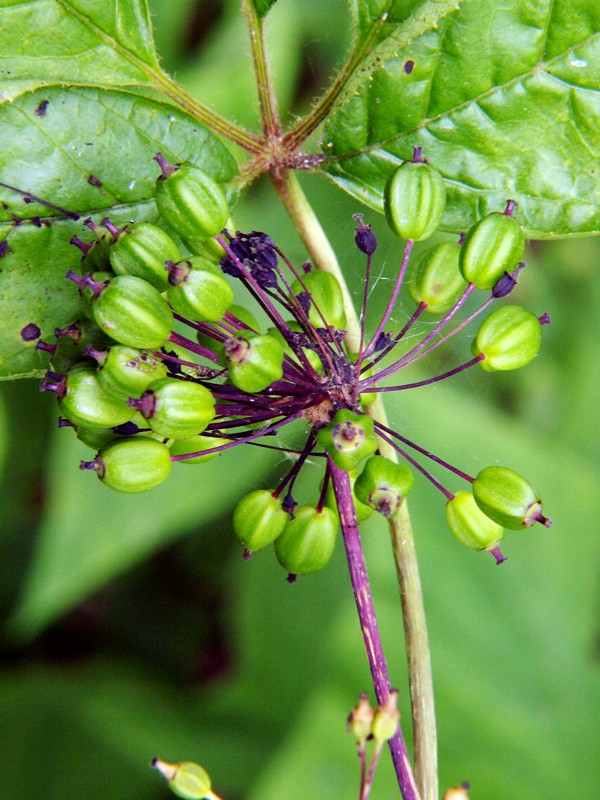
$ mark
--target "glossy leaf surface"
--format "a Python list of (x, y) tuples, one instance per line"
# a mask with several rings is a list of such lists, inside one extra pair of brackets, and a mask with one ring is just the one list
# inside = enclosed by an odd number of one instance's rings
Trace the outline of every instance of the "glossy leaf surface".
[(10, 101), (22, 93), (43, 86), (61, 83), (98, 86), (105, 85), (117, 86), (150, 83), (149, 76), (153, 70), (158, 70), (158, 59), (154, 48), (151, 25), (146, 0), (27, 0), (17, 3), (12, 0), (0, 0), (0, 13), (2, 17), (2, 36), (0, 40), (0, 102)]
[[(0, 294), (3, 312), (0, 321), (0, 377), (35, 375), (47, 365), (47, 359), (35, 351), (35, 341), (24, 342), (20, 330), (33, 321), (45, 337), (51, 336), (54, 328), (71, 322), (79, 312), (75, 287), (63, 277), (68, 269), (78, 269), (81, 253), (67, 243), (74, 233), (89, 241), (81, 222), (89, 215), (98, 223), (108, 215), (115, 224), (123, 224), (131, 219), (154, 222), (158, 217), (154, 200), (155, 183), (159, 170), (152, 157), (159, 149), (172, 162), (190, 160), (224, 183), (236, 173), (235, 162), (223, 145), (200, 124), (168, 104), (130, 93), (81, 88), (66, 90), (54, 87), (27, 94), (0, 108), (0, 138), (6, 143), (0, 162), (0, 181), (51, 203), (58, 208), (49, 208), (5, 187), (0, 187), (0, 200), (7, 206), (0, 209), (0, 238), (4, 240), (5, 256), (0, 262)], [(79, 222), (65, 217), (65, 209), (80, 216)]]
[(463, 0), (458, 11), (402, 48), (400, 55), (384, 51), (379, 61), (377, 48), (355, 72), (326, 126), (322, 151), (332, 160), (324, 167), (339, 185), (367, 204), (381, 211), (384, 184), (395, 165), (412, 156), (412, 148), (417, 145), (445, 177), (449, 198), (443, 228), (459, 232), (490, 211), (502, 210), (509, 197), (519, 203), (517, 215), (530, 239), (600, 232), (600, 99), (597, 89), (600, 78), (600, 7), (579, 0), (576, 4), (562, 0), (532, 4), (521, 0), (500, 9), (493, 0)]

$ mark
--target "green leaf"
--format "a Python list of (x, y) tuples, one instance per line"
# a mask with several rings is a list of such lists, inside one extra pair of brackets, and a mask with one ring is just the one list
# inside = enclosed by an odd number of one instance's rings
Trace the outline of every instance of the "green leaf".
[(96, 86), (108, 85), (119, 86), (138, 84), (150, 84), (150, 73), (158, 69), (158, 59), (154, 47), (149, 13), (146, 0), (29, 0), (17, 3), (12, 0), (0, 0), (0, 13), (2, 17), (2, 36), (0, 40), (0, 102), (10, 101), (20, 94), (38, 87), (61, 83)]
[[(600, 6), (581, 0), (574, 6), (566, 0), (534, 5), (522, 0), (501, 8), (492, 0), (464, 0), (457, 12), (403, 48), (401, 56), (389, 55), (384, 40), (355, 72), (347, 88), (337, 102), (324, 132), (323, 151), (330, 158), (323, 169), (346, 191), (381, 212), (385, 182), (394, 168), (403, 160), (411, 157), (413, 146), (421, 146), (429, 160), (443, 173), (448, 191), (448, 206), (443, 225), (445, 230), (462, 231), (491, 210), (501, 210), (509, 197), (519, 202), (517, 216), (531, 239), (600, 233), (600, 184), (597, 165), (600, 152), (600, 100), (597, 89), (600, 78)], [(426, 2), (405, 25), (422, 13)]]
[[(253, 447), (246, 450), (242, 466), (235, 459), (240, 456), (229, 452), (205, 465), (175, 465), (168, 481), (157, 489), (140, 495), (125, 495), (108, 489), (92, 474), (78, 470), (79, 460), (89, 459), (91, 452), (68, 431), (60, 430), (56, 434), (49, 479), (49, 497), (46, 517), (41, 528), (29, 574), (11, 623), (11, 631), (19, 638), (28, 638), (37, 634), (57, 618), (104, 584), (155, 551), (194, 529), (202, 526), (207, 535), (220, 535), (220, 529), (229, 532), (229, 514), (235, 503), (255, 482), (273, 459), (268, 451)], [(231, 480), (231, 471), (235, 469), (235, 480)]]
[(202, 125), (170, 105), (130, 93), (83, 88), (67, 90), (55, 87), (38, 90), (0, 108), (0, 140), (6, 143), (0, 158), (0, 179), (2, 183), (53, 203), (53, 208), (31, 201), (31, 197), (0, 187), (0, 201), (7, 205), (0, 209), (0, 237), (10, 249), (0, 261), (0, 295), (3, 311), (0, 321), (0, 378), (39, 375), (48, 359), (35, 349), (35, 341), (23, 341), (20, 330), (33, 321), (41, 330), (42, 338), (52, 336), (55, 327), (67, 324), (77, 316), (79, 305), (75, 288), (64, 277), (67, 270), (79, 268), (80, 252), (68, 244), (73, 233), (90, 240), (80, 222), (68, 218), (60, 209), (76, 212), (82, 219), (91, 216), (98, 222), (109, 214), (117, 225), (132, 219), (155, 222), (154, 186), (159, 171), (152, 158), (160, 150), (171, 162), (193, 161), (223, 183), (235, 176), (236, 164), (226, 148)]
[(260, 18), (264, 18), (275, 4), (277, 0), (252, 0), (253, 3)]

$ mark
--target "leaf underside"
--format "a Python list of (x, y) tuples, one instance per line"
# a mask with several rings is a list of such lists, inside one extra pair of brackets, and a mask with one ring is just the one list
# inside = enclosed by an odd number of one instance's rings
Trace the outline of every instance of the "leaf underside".
[(24, 341), (20, 331), (31, 322), (40, 327), (42, 338), (52, 337), (54, 328), (70, 323), (77, 315), (79, 306), (75, 286), (64, 278), (68, 269), (80, 270), (80, 252), (68, 242), (74, 233), (87, 240), (91, 238), (81, 221), (90, 216), (98, 223), (108, 215), (118, 225), (130, 220), (155, 221), (158, 216), (154, 200), (155, 183), (159, 170), (152, 157), (159, 150), (172, 162), (193, 161), (223, 183), (235, 176), (236, 164), (224, 146), (203, 126), (168, 104), (131, 93), (83, 88), (66, 90), (54, 87), (40, 89), (0, 108), (0, 138), (5, 144), (0, 163), (0, 181), (81, 216), (79, 222), (6, 188), (0, 187), (0, 238), (6, 251), (0, 261), (0, 301), (3, 311), (0, 321), (0, 378), (34, 376), (47, 367), (47, 356), (35, 350), (35, 341)]
[(349, 193), (381, 212), (385, 182), (398, 163), (412, 157), (412, 148), (417, 145), (445, 177), (449, 200), (442, 228), (459, 232), (490, 211), (503, 209), (508, 197), (519, 202), (518, 217), (530, 239), (600, 233), (600, 8), (583, 1), (514, 2), (500, 8), (493, 0), (463, 0), (458, 11), (407, 45), (397, 57), (378, 56), (379, 44), (355, 74), (349, 90), (339, 98), (327, 123), (322, 144), (326, 173)]

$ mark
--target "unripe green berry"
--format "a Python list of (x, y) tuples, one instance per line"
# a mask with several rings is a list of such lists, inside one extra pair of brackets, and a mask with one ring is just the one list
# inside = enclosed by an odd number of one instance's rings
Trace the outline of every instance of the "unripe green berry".
[(122, 275), (132, 275), (147, 281), (162, 293), (168, 286), (168, 274), (164, 263), (169, 260), (178, 261), (180, 257), (178, 247), (170, 236), (166, 232), (154, 225), (146, 223), (137, 223), (124, 229), (118, 238), (110, 247), (110, 262), (115, 273)]
[(214, 322), (220, 320), (228, 310), (233, 300), (233, 291), (223, 277), (215, 272), (213, 265), (202, 259), (209, 268), (200, 267), (198, 263), (201, 257), (196, 256), (193, 263), (189, 261), (179, 262), (170, 273), (170, 283), (167, 293), (167, 300), (176, 312), (194, 321), (203, 321)]
[(550, 528), (551, 520), (543, 516), (541, 500), (535, 489), (519, 474), (507, 468), (492, 466), (483, 469), (477, 476), (473, 484), (473, 495), (478, 506), (488, 517), (504, 527), (515, 530), (529, 527), (537, 521)]
[(128, 397), (139, 397), (148, 387), (151, 382), (167, 376), (167, 368), (162, 360), (150, 352), (117, 344), (110, 347), (104, 359), (98, 372), (98, 378), (100, 385), (110, 394), (126, 401)]
[(292, 293), (296, 295), (307, 292), (310, 299), (310, 305), (308, 316), (310, 322), (316, 329), (331, 326), (336, 329), (345, 329), (346, 323), (343, 294), (339, 282), (331, 273), (320, 270), (313, 270), (302, 277), (303, 286), (299, 281), (294, 281), (291, 287)]
[(175, 168), (168, 164), (165, 168), (164, 163), (159, 162), (164, 174), (157, 179), (155, 199), (158, 210), (165, 222), (180, 236), (192, 245), (197, 240), (206, 240), (216, 235), (225, 227), (229, 217), (229, 208), (224, 194), (220, 186), (213, 178), (200, 168), (190, 163), (185, 163)]
[(239, 334), (225, 341), (224, 355), (228, 364), (228, 374), (232, 383), (240, 389), (249, 393), (259, 392), (265, 389), (275, 381), (280, 380), (283, 374), (283, 348), (274, 338), (268, 335), (255, 335), (245, 332)]
[(117, 398), (107, 392), (100, 384), (96, 370), (89, 363), (81, 362), (72, 367), (66, 375), (66, 392), (59, 402), (61, 413), (74, 424), (86, 428), (110, 428), (123, 424), (131, 419), (133, 415), (133, 409), (129, 408), (125, 400)]
[[(93, 289), (88, 286), (84, 286), (79, 289), (80, 302), (83, 313), (93, 321), (93, 302), (96, 296)], [(91, 272), (91, 277), (95, 283), (104, 284), (108, 284), (115, 276), (113, 271), (106, 270)]]
[(466, 281), (474, 284), (481, 289), (492, 289), (505, 272), (510, 272), (516, 268), (523, 255), (524, 249), (524, 238), (519, 224), (515, 218), (505, 213), (492, 212), (474, 225), (468, 232), (460, 251), (459, 259), (460, 269)]
[(372, 419), (366, 415), (357, 414), (347, 409), (340, 409), (327, 427), (321, 429), (317, 434), (317, 442), (326, 449), (340, 469), (347, 471), (354, 469), (362, 459), (374, 453), (377, 448), (377, 441), (374, 431), (374, 424)]
[(175, 764), (169, 764), (156, 758), (151, 761), (152, 766), (160, 771), (168, 781), (169, 788), (179, 797), (189, 800), (217, 800), (216, 796), (211, 790), (211, 781), (207, 772), (200, 766), (193, 762), (182, 762)]
[(243, 546), (249, 551), (260, 550), (278, 538), (289, 520), (289, 516), (282, 508), (281, 500), (273, 496), (272, 492), (268, 490), (256, 490), (242, 498), (236, 506), (233, 516), (233, 528), (235, 534)]
[(384, 196), (384, 206), (388, 223), (392, 230), (398, 237), (408, 240), (421, 241), (430, 237), (440, 225), (445, 208), (446, 199), (444, 182), (439, 172), (429, 164), (423, 161), (406, 161), (393, 172), (386, 185)]
[(372, 727), (372, 734), (374, 739), (379, 742), (389, 741), (398, 731), (399, 721), (400, 716), (397, 706), (398, 690), (391, 690), (385, 703), (380, 705), (375, 709)]
[(130, 404), (141, 412), (151, 428), (156, 432), (167, 438), (182, 439), (201, 433), (215, 416), (214, 400), (210, 391), (198, 383), (166, 377), (153, 382), (138, 401), (130, 399)]
[(124, 275), (115, 277), (93, 301), (93, 311), (94, 319), (101, 329), (119, 343), (138, 348), (153, 349), (160, 347), (170, 335), (173, 324), (173, 315), (166, 301), (154, 287), (144, 280), (135, 276)]
[(531, 312), (519, 306), (509, 305), (497, 309), (483, 322), (472, 345), (472, 351), (475, 356), (483, 354), (485, 358), (479, 362), (485, 371), (503, 371), (517, 369), (530, 363), (538, 355), (542, 341), (541, 325), (539, 319)]
[(404, 465), (395, 463), (386, 457), (375, 455), (368, 459), (360, 475), (355, 482), (355, 491), (358, 499), (386, 517), (391, 517), (397, 512), (405, 497), (412, 487), (414, 478), (410, 470)]
[(147, 491), (158, 486), (168, 477), (171, 467), (170, 453), (166, 446), (155, 439), (144, 436), (135, 436), (118, 439), (110, 443), (100, 450), (92, 464), (99, 477), (105, 485), (114, 490), (125, 493), (137, 493)]
[(492, 520), (479, 508), (470, 492), (461, 489), (446, 505), (446, 516), (449, 527), (456, 538), (465, 546), (476, 551), (488, 550), (492, 551), (497, 548), (505, 533), (503, 527)]
[[(227, 444), (230, 440), (223, 438), (202, 435), (198, 434), (193, 436), (182, 439), (176, 439), (171, 443), (170, 448), (172, 456), (179, 456), (194, 453), (201, 453), (206, 450), (210, 450)], [(182, 459), (177, 463), (188, 464), (195, 464), (204, 463), (217, 457), (220, 453), (216, 452), (205, 455), (200, 454), (189, 458)]]
[(76, 435), (79, 440), (96, 452), (118, 437), (111, 428), (93, 428), (81, 426), (76, 426)]
[(446, 242), (431, 247), (408, 273), (408, 286), (410, 294), (417, 304), (426, 303), (428, 312), (435, 313), (444, 313), (450, 309), (465, 289), (467, 285), (459, 269), (459, 261), (460, 245), (450, 242)]
[(285, 526), (283, 531), (275, 541), (275, 554), (280, 564), (292, 575), (313, 573), (323, 568), (332, 557), (339, 524), (338, 515), (325, 505), (319, 512), (314, 506), (306, 505), (296, 509), (294, 519), (290, 519)]

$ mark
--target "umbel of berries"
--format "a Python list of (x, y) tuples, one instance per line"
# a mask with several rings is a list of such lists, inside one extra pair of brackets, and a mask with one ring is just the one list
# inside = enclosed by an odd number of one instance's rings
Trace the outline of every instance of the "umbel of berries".
[[(177, 461), (209, 470), (211, 460), (241, 446), (258, 446), (285, 452), (280, 478), (271, 488), (254, 487), (237, 505), (232, 525), (246, 556), (273, 545), (276, 558), (292, 576), (317, 572), (331, 559), (339, 526), (344, 534), (374, 510), (388, 519), (397, 514), (418, 472), (445, 497), (447, 523), (457, 540), (472, 550), (491, 552), (498, 563), (505, 559), (499, 548), (507, 530), (527, 529), (535, 522), (549, 527), (538, 493), (517, 473), (506, 467), (487, 467), (474, 478), (433, 452), (430, 441), (420, 444), (366, 412), (381, 393), (417, 391), (480, 365), (480, 380), (496, 371), (523, 368), (538, 355), (547, 318), (504, 300), (517, 288), (524, 242), (513, 201), (478, 222), (457, 241), (435, 243), (411, 265), (413, 242), (425, 240), (438, 229), (445, 210), (444, 180), (416, 147), (412, 159), (400, 165), (387, 181), (385, 212), (394, 232), (405, 241), (384, 313), (375, 318), (369, 304), (377, 238), (359, 214), (354, 242), (366, 262), (357, 352), (349, 354), (343, 293), (336, 277), (306, 264), (295, 266), (267, 233), (225, 230), (231, 219), (221, 185), (211, 176), (191, 164), (172, 164), (158, 154), (157, 206), (163, 222), (188, 245), (184, 252), (150, 226), (132, 224), (125, 229), (86, 221), (117, 269), (69, 276), (79, 287), (89, 348), (63, 345), (64, 331), (56, 344), (40, 343), (53, 357), (43, 388), (57, 393), (65, 426), (76, 427), (79, 438), (100, 450), (83, 467), (95, 471), (106, 486), (124, 492), (146, 491), (163, 481)], [(454, 363), (444, 363), (440, 349), (469, 326), (473, 327), (472, 351)], [(297, 479), (308, 463), (315, 477), (314, 496), (299, 496)], [(422, 363), (444, 365), (427, 378), (410, 368), (435, 352), (436, 357)], [(398, 464), (378, 452), (383, 443), (397, 454)], [(96, 246), (74, 241), (84, 253), (83, 264)], [(416, 327), (425, 312), (435, 319), (424, 328)], [(409, 308), (406, 321), (396, 322), (400, 309)], [(234, 292), (249, 303), (232, 304)], [(400, 298), (408, 275), (409, 293)], [(448, 485), (447, 475), (460, 486)]]

